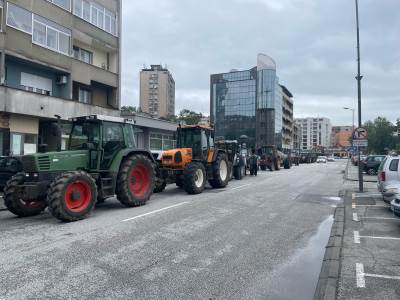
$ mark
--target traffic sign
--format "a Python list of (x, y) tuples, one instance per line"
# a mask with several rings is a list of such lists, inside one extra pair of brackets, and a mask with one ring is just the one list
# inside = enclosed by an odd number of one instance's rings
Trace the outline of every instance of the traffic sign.
[(368, 138), (368, 134), (367, 129), (363, 128), (358, 128), (354, 130), (353, 135), (353, 140), (367, 140)]
[(353, 140), (353, 145), (357, 147), (368, 147), (368, 140), (364, 139), (362, 140)]

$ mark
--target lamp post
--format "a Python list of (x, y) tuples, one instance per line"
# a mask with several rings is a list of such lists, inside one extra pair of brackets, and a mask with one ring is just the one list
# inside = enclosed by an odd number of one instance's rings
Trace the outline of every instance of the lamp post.
[(352, 111), (353, 115), (353, 132), (355, 128), (355, 123), (354, 122), (355, 118), (354, 120), (355, 110), (354, 108), (347, 107), (343, 107), (343, 109), (350, 110)]
[[(357, 38), (357, 63), (358, 71), (356, 79), (357, 80), (358, 92), (358, 127), (361, 128), (362, 126), (362, 105), (361, 86), (361, 82), (363, 78), (361, 74), (361, 67), (360, 46), (360, 38), (359, 21), (359, 17), (358, 0), (355, 0), (356, 10), (356, 16)], [(358, 152), (358, 156), (359, 178), (359, 191), (362, 192), (364, 191), (363, 177), (361, 159), (361, 154), (359, 150)]]

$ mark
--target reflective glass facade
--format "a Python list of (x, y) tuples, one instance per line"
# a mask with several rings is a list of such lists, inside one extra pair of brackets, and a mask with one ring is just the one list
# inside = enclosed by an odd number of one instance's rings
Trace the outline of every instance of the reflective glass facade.
[(279, 80), (275, 70), (257, 70), (257, 67), (252, 69), (244, 71), (235, 71), (228, 73), (211, 75), (211, 122), (215, 125), (216, 136), (224, 137), (227, 139), (238, 139), (243, 135), (249, 136), (249, 145), (252, 147), (260, 147), (264, 145), (276, 145), (280, 148), (282, 145), (282, 89), (279, 84)]
[(221, 136), (227, 139), (238, 139), (243, 135), (249, 136), (249, 143), (255, 145), (256, 136), (255, 132), (256, 128), (255, 118), (256, 96), (256, 81), (257, 73), (255, 69), (252, 70), (226, 73), (222, 74), (212, 75), (211, 100), (213, 114), (212, 119), (216, 132), (216, 136)]

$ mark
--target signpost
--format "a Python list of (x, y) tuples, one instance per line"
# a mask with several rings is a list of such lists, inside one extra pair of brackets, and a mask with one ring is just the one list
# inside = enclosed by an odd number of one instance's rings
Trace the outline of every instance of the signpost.
[(358, 163), (359, 171), (359, 180), (360, 192), (363, 192), (363, 167), (360, 160), (360, 155), (361, 153), (359, 148), (368, 146), (368, 133), (367, 129), (360, 127), (356, 129), (355, 129), (353, 133), (353, 146), (358, 147), (358, 153), (359, 159)]

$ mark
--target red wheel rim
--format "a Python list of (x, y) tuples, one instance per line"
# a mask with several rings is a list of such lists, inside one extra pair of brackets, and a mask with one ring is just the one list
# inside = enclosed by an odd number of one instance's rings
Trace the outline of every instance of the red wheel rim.
[(129, 175), (129, 189), (133, 196), (137, 197), (141, 197), (146, 194), (150, 187), (150, 173), (148, 169), (145, 165), (141, 164), (137, 164), (131, 171)]
[(87, 182), (81, 181), (75, 181), (77, 182), (70, 183), (67, 187), (65, 193), (65, 198), (64, 196), (66, 208), (72, 212), (79, 213), (87, 209), (90, 204), (92, 196), (91, 186)]

